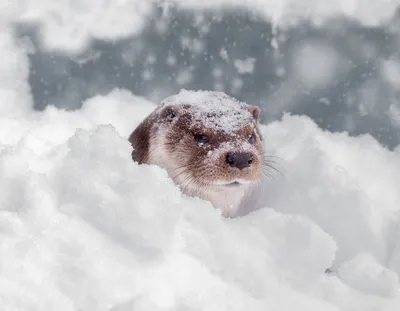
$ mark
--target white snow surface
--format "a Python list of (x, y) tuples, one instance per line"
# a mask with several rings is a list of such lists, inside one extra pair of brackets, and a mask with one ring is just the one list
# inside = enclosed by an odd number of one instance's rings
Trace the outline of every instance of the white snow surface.
[[(41, 113), (13, 106), (0, 116), (0, 251), (0, 305), (2, 310), (136, 310), (344, 310), (398, 310), (400, 303), (398, 276), (400, 272), (399, 221), (400, 199), (400, 150), (390, 151), (383, 148), (370, 136), (354, 137), (321, 131), (308, 117), (285, 116), (281, 121), (261, 126), (267, 151), (282, 158), (283, 176), (264, 184), (260, 209), (236, 219), (225, 219), (210, 203), (183, 195), (162, 168), (132, 163), (127, 138), (131, 131), (156, 105), (123, 90), (116, 89), (107, 95), (94, 97), (86, 101), (81, 110), (69, 112), (50, 107)], [(21, 92), (15, 94), (22, 102), (27, 96)], [(329, 275), (323, 272), (330, 266), (334, 272)]]
[[(147, 1), (6, 1), (0, 3), (0, 223), (0, 310), (11, 311), (93, 311), (252, 310), (397, 311), (400, 307), (399, 283), (400, 263), (400, 147), (390, 152), (370, 136), (349, 137), (346, 133), (332, 133), (322, 130), (307, 117), (285, 115), (282, 120), (261, 126), (267, 153), (281, 158), (281, 175), (263, 185), (259, 209), (240, 218), (226, 219), (207, 202), (183, 195), (162, 168), (132, 163), (128, 135), (157, 105), (124, 90), (116, 89), (109, 94), (88, 99), (80, 110), (70, 112), (50, 107), (41, 112), (34, 110), (28, 82), (29, 64), (24, 45), (17, 44), (9, 22), (23, 19), (40, 24), (43, 40), (50, 46), (73, 50), (80, 48), (93, 38), (119, 38), (139, 29), (144, 22), (139, 18), (132, 18), (132, 12), (141, 16), (150, 9)], [(345, 13), (365, 22), (382, 21), (394, 12), (397, 1), (261, 1), (251, 0), (248, 5), (276, 4), (262, 7), (277, 18), (284, 12), (305, 12), (297, 7), (307, 6), (312, 16), (325, 17)], [(207, 7), (228, 2), (227, 1), (186, 1), (179, 4)], [(326, 268), (331, 268), (333, 273), (325, 274)]]
[[(207, 202), (183, 195), (162, 168), (132, 163), (127, 135), (156, 105), (123, 90), (117, 89), (109, 94), (87, 100), (80, 111), (68, 112), (49, 107), (43, 112), (34, 112), (28, 109), (22, 115), (17, 108), (1, 115), (1, 134), (0, 155), (0, 304), (2, 310), (256, 310), (398, 310), (400, 304), (398, 277), (400, 270), (399, 186), (400, 150), (387, 151), (369, 136), (355, 137), (321, 131), (308, 117), (285, 116), (281, 121), (261, 126), (267, 151), (283, 158), (283, 176), (264, 184), (261, 208), (240, 218), (226, 219)], [(335, 271), (330, 275), (323, 273), (329, 266)]]

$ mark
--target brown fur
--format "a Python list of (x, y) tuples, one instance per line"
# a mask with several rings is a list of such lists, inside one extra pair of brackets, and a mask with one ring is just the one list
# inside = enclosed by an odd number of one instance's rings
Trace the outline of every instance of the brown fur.
[(130, 142), (133, 148), (132, 153), (132, 159), (140, 164), (146, 163), (148, 159), (149, 149), (150, 135), (153, 124), (154, 115), (150, 115), (132, 132), (129, 138), (129, 142)]
[[(260, 111), (259, 107), (246, 105), (244, 109), (248, 109), (254, 118), (254, 122), (246, 125), (234, 132), (217, 132), (213, 129), (207, 128), (202, 124), (192, 123), (192, 116), (188, 110), (191, 106), (186, 104), (166, 105), (158, 106), (147, 118), (146, 117), (132, 133), (129, 138), (133, 148), (132, 159), (140, 164), (146, 163), (159, 165), (167, 169), (171, 178), (180, 185), (183, 192), (189, 195), (196, 195), (203, 198), (208, 199), (207, 193), (225, 191), (229, 186), (218, 186), (219, 182), (238, 180), (258, 182), (261, 178), (263, 166), (263, 152), (262, 139), (258, 126), (258, 120)], [(227, 152), (244, 149), (243, 142), (247, 143), (246, 152), (252, 153), (253, 159), (251, 166), (240, 169), (228, 165), (226, 161)], [(206, 135), (209, 139), (206, 144), (199, 146), (198, 135)], [(248, 143), (249, 137), (253, 132), (255, 140), (253, 144)], [(233, 144), (230, 149), (222, 149), (225, 143)], [(217, 151), (217, 156), (213, 158), (212, 153)], [(222, 205), (216, 203), (213, 205)]]
[[(253, 129), (251, 125), (241, 129), (235, 133), (238, 137), (224, 133), (216, 133), (211, 130), (202, 127), (190, 129), (191, 119), (189, 114), (182, 114), (173, 127), (171, 127), (167, 135), (167, 141), (164, 146), (170, 155), (175, 154), (179, 159), (181, 163), (187, 165), (188, 170), (192, 171), (192, 175), (199, 176), (210, 181), (221, 179), (229, 180), (238, 177), (238, 170), (234, 168), (230, 168), (225, 162), (225, 156), (219, 157), (214, 166), (210, 167), (206, 160), (209, 151), (217, 150), (223, 142), (237, 140), (247, 140), (247, 138), (253, 131), (257, 131), (257, 127)], [(253, 155), (255, 160), (251, 168), (246, 168), (239, 175), (246, 175), (255, 179), (260, 177), (261, 172), (255, 168), (261, 165), (257, 156)], [(198, 148), (197, 143), (193, 138), (201, 134), (211, 137), (208, 143), (204, 148)], [(261, 139), (256, 134), (255, 145), (261, 154), (262, 152)]]

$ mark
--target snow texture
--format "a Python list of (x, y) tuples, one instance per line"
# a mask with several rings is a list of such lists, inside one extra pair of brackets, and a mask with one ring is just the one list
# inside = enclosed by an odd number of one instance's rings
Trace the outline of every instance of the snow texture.
[(308, 42), (296, 48), (296, 50), (293, 54), (292, 66), (293, 72), (299, 82), (308, 88), (314, 88), (323, 87), (330, 84), (339, 75), (341, 66), (340, 55), (331, 47), (324, 45)]
[(348, 17), (366, 26), (376, 26), (384, 24), (393, 17), (399, 4), (399, 0), (333, 0), (328, 2), (324, 0), (304, 0), (300, 1), (296, 0), (250, 0), (246, 1), (238, 0), (205, 0), (201, 1), (195, 0), (168, 0), (163, 3), (173, 3), (183, 8), (198, 9), (210, 9), (217, 10), (222, 8), (245, 7), (262, 16), (266, 19), (272, 21), (281, 27), (288, 25), (292, 26), (307, 19), (317, 25), (320, 25), (329, 20), (338, 16), (343, 16)]
[(129, 0), (110, 1), (100, 0), (81, 0), (77, 1), (65, 0), (54, 1), (50, 0), (29, 0), (21, 1), (3, 0), (0, 4), (0, 18), (9, 22), (25, 23), (37, 26), (41, 36), (41, 41), (47, 49), (72, 53), (82, 52), (95, 39), (112, 40), (123, 39), (139, 33), (145, 26), (156, 5), (160, 6), (167, 15), (171, 7), (176, 6), (182, 9), (194, 9), (198, 10), (245, 7), (281, 27), (288, 25), (294, 25), (305, 20), (309, 20), (318, 25), (338, 16), (344, 16), (352, 19), (366, 26), (376, 26), (384, 24), (393, 17), (400, 2), (399, 0), (332, 0), (328, 2), (324, 0), (250, 0), (246, 1), (238, 0)]
[[(131, 160), (131, 148), (127, 139), (131, 132), (157, 105), (119, 88), (108, 94), (95, 96), (84, 102), (81, 110), (67, 111), (49, 106), (43, 111), (34, 111), (28, 80), (29, 68), (26, 47), (16, 42), (10, 22), (23, 20), (38, 23), (47, 46), (79, 49), (92, 38), (119, 38), (141, 28), (148, 1), (3, 1), (0, 6), (0, 190), (0, 309), (8, 311), (88, 311), (116, 311), (251, 310), (398, 311), (400, 306), (399, 282), (400, 266), (400, 147), (388, 151), (369, 135), (350, 137), (346, 134), (323, 131), (307, 117), (286, 115), (280, 120), (261, 127), (267, 152), (282, 159), (282, 176), (263, 185), (259, 209), (241, 218), (227, 220), (207, 202), (183, 195), (164, 170), (156, 166), (138, 165)], [(309, 6), (311, 16), (323, 18), (343, 11), (368, 24), (382, 22), (395, 11), (396, 1), (253, 1), (248, 2), (278, 18), (283, 12), (301, 15), (300, 6)], [(185, 1), (179, 5), (214, 6), (228, 1)], [(77, 6), (86, 14), (69, 14)], [(68, 16), (77, 18), (74, 24), (69, 22)]]
[[(8, 135), (1, 136), (0, 167), (1, 201), (0, 220), (0, 303), (3, 310), (236, 310), (397, 310), (400, 305), (398, 278), (400, 271), (399, 188), (400, 150), (387, 151), (369, 136), (353, 137), (321, 131), (309, 118), (290, 116), (260, 128), (266, 138), (266, 149), (284, 159), (285, 175), (264, 185), (261, 208), (241, 218), (225, 219), (208, 202), (182, 195), (163, 169), (155, 166), (138, 165), (131, 161), (129, 144), (126, 139), (132, 129), (154, 109), (155, 105), (126, 91), (117, 89), (107, 95), (95, 97), (85, 102), (81, 111), (68, 112), (49, 107), (43, 112), (11, 110), (1, 116), (2, 134), (8, 128)], [(326, 275), (324, 270), (331, 267), (334, 272)]]
[(249, 74), (253, 73), (254, 69), (255, 59), (250, 57), (251, 58), (249, 58), (242, 60), (238, 59), (234, 61), (234, 64), (236, 68), (240, 74)]
[[(235, 131), (245, 128), (250, 124), (254, 125), (255, 121), (254, 117), (248, 109), (246, 103), (241, 102), (236, 99), (221, 92), (197, 90), (199, 91), (182, 90), (177, 94), (170, 96), (162, 101), (162, 107), (167, 106), (179, 106), (178, 111), (181, 113), (188, 113), (192, 118), (192, 125), (193, 127), (197, 126), (234, 135)], [(190, 105), (189, 107), (184, 107), (185, 104)]]

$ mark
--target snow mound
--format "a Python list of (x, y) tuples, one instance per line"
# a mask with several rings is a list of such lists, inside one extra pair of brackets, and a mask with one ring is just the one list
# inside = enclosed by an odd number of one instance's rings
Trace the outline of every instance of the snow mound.
[[(369, 136), (350, 137), (344, 133), (336, 134), (322, 131), (309, 118), (286, 115), (283, 119), (261, 127), (267, 152), (282, 159), (282, 177), (266, 182), (263, 186), (259, 209), (241, 218), (227, 219), (208, 202), (183, 195), (164, 170), (155, 166), (139, 165), (131, 160), (131, 147), (126, 137), (157, 105), (118, 88), (105, 96), (96, 96), (84, 102), (81, 110), (66, 111), (50, 107), (41, 112), (34, 111), (28, 82), (29, 66), (27, 55), (11, 31), (11, 22), (26, 21), (38, 24), (47, 47), (74, 51), (82, 49), (92, 38), (122, 38), (141, 30), (149, 10), (149, 1), (27, 1), (7, 1), (0, 4), (0, 46), (0, 291), (0, 310), (82, 311), (213, 310), (305, 310), (329, 310), (397, 311), (400, 306), (399, 282), (400, 266), (400, 147), (390, 152)], [(398, 3), (394, 0), (386, 6), (380, 1), (346, 2), (338, 1), (313, 1), (312, 12), (323, 18), (341, 12), (369, 22), (391, 15)], [(254, 0), (248, 3), (256, 9), (262, 6), (276, 22), (284, 12), (303, 15), (302, 2), (284, 1), (266, 3)], [(228, 2), (222, 1), (180, 1), (180, 5), (217, 5)]]
[[(389, 151), (381, 147), (369, 136), (351, 138), (344, 134), (333, 134), (320, 130), (309, 118), (289, 116), (261, 128), (267, 150), (283, 159), (284, 175), (264, 185), (260, 209), (240, 218), (226, 219), (208, 202), (183, 195), (164, 170), (155, 166), (139, 165), (130, 159), (131, 148), (127, 138), (132, 130), (157, 106), (126, 91), (117, 89), (105, 96), (97, 96), (86, 101), (81, 110), (68, 112), (49, 107), (44, 111), (0, 118), (10, 119), (21, 127), (11, 141), (0, 135), (0, 251), (0, 304), (4, 310), (105, 310), (109, 311), (182, 310), (337, 310), (397, 310), (400, 305), (397, 276), (400, 272), (399, 229), (399, 150)], [(334, 273), (326, 275), (325, 270), (331, 267)]]
[[(170, 106), (179, 106), (178, 113), (185, 113), (190, 115), (192, 127), (204, 127), (211, 130), (224, 132), (229, 134), (233, 134), (236, 131), (252, 125), (254, 126), (255, 120), (247, 105), (230, 96), (229, 96), (222, 92), (210, 91), (205, 91), (201, 90), (197, 91), (182, 90), (177, 94), (170, 96), (162, 101), (161, 107)], [(189, 104), (189, 107), (184, 106)]]

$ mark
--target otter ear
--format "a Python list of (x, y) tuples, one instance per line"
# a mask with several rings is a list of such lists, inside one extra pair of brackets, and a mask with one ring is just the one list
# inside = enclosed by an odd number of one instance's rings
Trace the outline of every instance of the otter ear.
[(249, 112), (253, 115), (254, 119), (258, 122), (260, 113), (260, 108), (256, 106), (250, 106), (249, 104), (248, 108)]
[(163, 109), (160, 114), (161, 119), (170, 122), (177, 116), (178, 112), (177, 108), (173, 106), (169, 105), (171, 106), (167, 106), (164, 108)]

